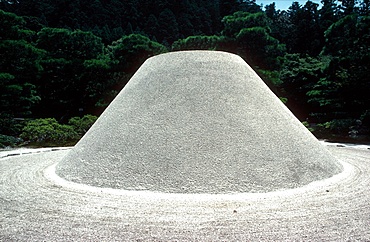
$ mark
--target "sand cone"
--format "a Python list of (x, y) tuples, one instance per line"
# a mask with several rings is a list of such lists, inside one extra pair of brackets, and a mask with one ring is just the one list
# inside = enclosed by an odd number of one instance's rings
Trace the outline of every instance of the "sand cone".
[(239, 57), (230, 53), (211, 51), (187, 51), (170, 53), (152, 57), (146, 61), (87, 133), (62, 161), (57, 166), (57, 174), (70, 181), (97, 186), (133, 190), (146, 190), (177, 193), (211, 193), (264, 192), (299, 187), (314, 181), (328, 178), (341, 171), (342, 167), (318, 141), (294, 116), (270, 90), (256, 73)]

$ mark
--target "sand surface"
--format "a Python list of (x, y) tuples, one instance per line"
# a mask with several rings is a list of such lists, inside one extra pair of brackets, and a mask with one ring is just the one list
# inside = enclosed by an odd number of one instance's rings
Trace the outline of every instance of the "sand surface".
[(116, 189), (105, 189), (68, 182), (54, 174), (55, 164), (65, 156), (68, 150), (64, 150), (11, 156), (0, 159), (0, 241), (154, 241), (234, 241), (257, 240), (284, 241), (288, 240), (347, 241), (370, 241), (370, 151), (368, 146), (353, 146), (339, 147), (329, 144), (328, 149), (334, 156), (343, 161), (344, 171), (328, 179), (315, 182), (300, 188), (267, 193), (207, 194), (196, 194), (162, 193), (147, 191), (131, 191)]

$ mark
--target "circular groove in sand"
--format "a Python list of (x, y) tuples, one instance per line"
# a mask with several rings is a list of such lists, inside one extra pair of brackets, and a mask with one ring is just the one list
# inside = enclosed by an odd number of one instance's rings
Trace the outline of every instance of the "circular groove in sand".
[(0, 240), (90, 240), (200, 240), (246, 240), (250, 239), (279, 240), (307, 239), (312, 240), (370, 240), (370, 153), (368, 149), (328, 147), (330, 151), (338, 158), (344, 161), (345, 171), (332, 178), (314, 183), (302, 188), (262, 194), (201, 195), (193, 194), (170, 194), (150, 192), (133, 192), (110, 189), (102, 189), (68, 183), (54, 177), (50, 166), (56, 163), (66, 154), (66, 150), (0, 158)]

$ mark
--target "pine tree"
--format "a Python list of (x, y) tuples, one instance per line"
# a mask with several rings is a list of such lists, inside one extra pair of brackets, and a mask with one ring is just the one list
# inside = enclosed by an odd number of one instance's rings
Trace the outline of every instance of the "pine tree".
[(357, 12), (358, 11), (358, 7), (357, 9), (356, 4), (359, 2), (356, 0), (339, 0), (341, 3), (340, 7), (342, 16), (346, 16)]
[(160, 28), (159, 35), (157, 35), (157, 37), (161, 42), (166, 41), (171, 45), (173, 42), (179, 38), (179, 30), (178, 23), (174, 14), (170, 9), (167, 8), (161, 12), (158, 19), (159, 27)]
[(369, 16), (370, 14), (370, 0), (363, 0), (361, 4), (360, 3), (360, 7), (359, 11), (360, 15), (365, 16)]
[(338, 7), (336, 3), (336, 0), (322, 0), (321, 3), (322, 3), (322, 7), (319, 11), (320, 17), (320, 25), (321, 31), (325, 31), (334, 23), (338, 20)]
[(268, 17), (272, 20), (275, 21), (278, 15), (278, 11), (277, 13), (275, 2), (274, 2), (270, 4), (265, 6), (265, 12)]
[(220, 8), (220, 13), (221, 17), (223, 17), (232, 14), (237, 11), (241, 10), (240, 7), (240, 2), (237, 0), (220, 0), (219, 4)]
[(148, 18), (144, 27), (144, 30), (146, 34), (147, 35), (152, 38), (152, 37), (156, 36), (159, 32), (159, 26), (157, 18), (152, 14), (148, 16)]

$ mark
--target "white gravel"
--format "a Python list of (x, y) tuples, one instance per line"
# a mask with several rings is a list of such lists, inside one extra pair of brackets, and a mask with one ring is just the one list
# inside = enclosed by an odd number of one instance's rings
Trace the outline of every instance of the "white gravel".
[(321, 146), (317, 140), (273, 93), (253, 70), (241, 57), (229, 53), (214, 51), (183, 51), (163, 54), (148, 59), (140, 68), (86, 134), (66, 157), (58, 165), (56, 169), (57, 174), (70, 181), (102, 187), (123, 188), (130, 190), (146, 190), (179, 193), (265, 192), (298, 187), (314, 181), (330, 177), (340, 172), (341, 168), (335, 159)]
[(370, 241), (370, 150), (366, 147), (349, 146), (341, 147), (332, 144), (327, 147), (332, 154), (343, 162), (344, 166), (343, 172), (331, 178), (309, 184), (300, 188), (267, 193), (213, 194), (171, 194), (142, 191), (138, 192), (115, 189), (105, 189), (70, 183), (54, 175), (53, 170), (56, 163), (66, 155), (67, 150), (12, 156), (0, 159), (0, 241), (170, 241), (236, 241), (257, 240), (284, 241), (288, 240), (323, 241)]

